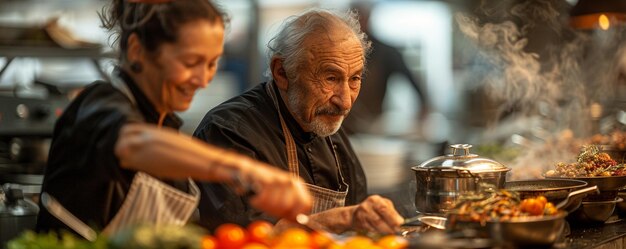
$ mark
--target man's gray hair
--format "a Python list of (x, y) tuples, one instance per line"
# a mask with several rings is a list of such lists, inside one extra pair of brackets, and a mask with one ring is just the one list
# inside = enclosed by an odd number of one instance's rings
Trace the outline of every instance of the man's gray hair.
[(284, 23), (279, 31), (268, 43), (268, 59), (270, 67), (266, 73), (271, 83), (273, 79), (271, 68), (271, 62), (273, 58), (279, 58), (283, 59), (283, 66), (288, 75), (292, 75), (298, 78), (297, 74), (293, 73), (301, 63), (304, 55), (306, 54), (307, 49), (303, 44), (306, 39), (309, 35), (319, 35), (315, 32), (322, 30), (329, 30), (336, 27), (339, 24), (343, 24), (354, 33), (359, 40), (363, 49), (363, 61), (365, 62), (371, 50), (371, 42), (367, 39), (367, 35), (361, 30), (358, 20), (358, 14), (351, 10), (344, 13), (336, 13), (328, 10), (314, 9), (299, 15), (289, 17)]

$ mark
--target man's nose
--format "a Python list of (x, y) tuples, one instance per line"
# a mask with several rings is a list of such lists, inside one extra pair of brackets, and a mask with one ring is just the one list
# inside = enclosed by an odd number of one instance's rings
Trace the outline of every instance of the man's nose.
[(351, 95), (351, 90), (347, 81), (345, 81), (337, 87), (333, 96), (331, 99), (332, 103), (336, 105), (342, 109), (340, 110), (348, 110), (350, 109), (352, 104)]

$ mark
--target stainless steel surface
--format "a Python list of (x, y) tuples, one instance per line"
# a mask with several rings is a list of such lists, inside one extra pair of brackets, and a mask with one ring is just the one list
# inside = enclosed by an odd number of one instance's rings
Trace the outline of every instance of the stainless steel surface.
[[(572, 206), (574, 203), (579, 202), (579, 206), (585, 194), (593, 192), (598, 193), (599, 193), (597, 186), (590, 186), (592, 187), (588, 187), (574, 191), (569, 193), (565, 199), (554, 206), (558, 209), (563, 209), (569, 206)], [(572, 210), (579, 208), (577, 207)]]
[(617, 203), (623, 202), (623, 198), (618, 197), (614, 200), (610, 201), (586, 202), (582, 202), (581, 207), (569, 216), (568, 215), (568, 220), (573, 223), (603, 223), (611, 217), (615, 210)]
[(444, 230), (446, 229), (446, 224), (447, 220), (445, 217), (433, 216), (422, 216), (417, 218), (421, 223), (425, 224), (437, 229)]
[(591, 186), (596, 185), (600, 191), (616, 191), (626, 187), (626, 176), (611, 176), (599, 177), (601, 176), (595, 177), (571, 177), (573, 178), (565, 177), (547, 177), (545, 178), (552, 179), (568, 179), (581, 180), (587, 182)]
[(452, 154), (436, 157), (426, 161), (418, 166), (413, 168), (413, 170), (420, 171), (427, 171), (430, 169), (439, 169), (439, 170), (455, 172), (459, 170), (467, 170), (473, 173), (490, 172), (508, 172), (510, 169), (498, 162), (487, 158), (482, 158), (475, 154), (470, 154), (470, 149), (473, 145), (465, 144), (455, 144), (450, 146), (452, 151)]
[(452, 154), (438, 157), (428, 160), (418, 166), (411, 167), (415, 174), (416, 180), (415, 203), (417, 211), (424, 214), (429, 214), (439, 216), (443, 215), (453, 208), (458, 198), (462, 195), (475, 191), (479, 191), (481, 186), (486, 183), (494, 186), (497, 188), (503, 188), (506, 180), (506, 174), (510, 169), (499, 163), (490, 159), (482, 158), (469, 152), (471, 145), (463, 144), (461, 145), (452, 145)]
[(515, 191), (520, 194), (520, 199), (533, 198), (531, 197), (543, 196), (552, 201), (556, 199), (561, 200), (565, 198), (568, 194), (574, 190), (582, 188), (588, 185), (586, 181), (567, 179), (533, 179), (531, 180), (509, 181), (505, 183), (505, 188), (509, 190)]
[[(519, 193), (521, 199), (531, 198), (539, 196), (544, 196), (549, 201), (553, 203), (559, 203), (565, 200), (571, 192), (584, 187), (588, 185), (585, 181), (568, 179), (532, 179), (534, 180), (511, 181), (505, 183), (505, 188), (512, 191)], [(580, 205), (584, 196), (577, 196), (577, 198), (572, 198), (568, 204), (562, 208), (566, 211), (571, 212), (577, 209)]]
[(557, 240), (563, 236), (563, 232), (566, 224), (565, 219), (567, 212), (561, 212), (556, 215), (547, 216), (523, 217), (518, 218), (508, 221), (487, 221), (484, 226), (477, 222), (463, 222), (457, 221), (446, 224), (450, 231), (456, 231), (466, 229), (473, 229), (478, 231), (479, 237), (485, 237), (490, 238), (503, 245), (512, 245), (513, 247), (524, 246), (540, 246), (544, 247), (553, 245)]
[(61, 221), (69, 227), (89, 241), (95, 241), (97, 236), (95, 231), (88, 226), (63, 207), (58, 201), (44, 191), (41, 196), (41, 201), (43, 205), (50, 213)]
[(0, 190), (0, 245), (5, 245), (10, 240), (18, 236), (25, 231), (34, 229), (36, 225), (37, 215), (39, 210), (36, 204), (29, 200), (24, 198), (22, 191), (14, 186), (4, 185)]

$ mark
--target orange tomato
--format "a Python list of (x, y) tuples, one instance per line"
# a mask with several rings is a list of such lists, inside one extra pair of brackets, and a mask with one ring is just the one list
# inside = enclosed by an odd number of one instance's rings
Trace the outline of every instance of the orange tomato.
[(305, 231), (299, 228), (289, 228), (281, 234), (276, 239), (273, 246), (279, 248), (283, 247), (285, 248), (308, 247), (311, 245), (311, 238), (309, 234)]
[(332, 243), (328, 245), (325, 249), (346, 249), (341, 245), (336, 243)]
[(334, 243), (332, 239), (327, 235), (323, 233), (319, 232), (313, 232), (310, 234), (311, 240), (311, 247), (314, 248), (326, 248), (331, 245), (330, 244)]
[(201, 244), (201, 248), (204, 249), (216, 249), (217, 247), (217, 241), (214, 236), (207, 235), (202, 238)]
[(269, 249), (269, 247), (263, 244), (254, 242), (253, 243), (249, 243), (243, 246), (241, 249)]
[(262, 220), (258, 220), (251, 223), (247, 226), (248, 235), (249, 237), (249, 241), (256, 242), (264, 244), (267, 244), (268, 240), (273, 228), (273, 225), (269, 222)]
[(546, 215), (552, 215), (558, 212), (557, 211), (557, 210), (553, 203), (552, 205), (552, 203), (550, 203), (550, 202), (545, 205), (545, 209), (544, 211)]
[(349, 249), (357, 249), (370, 248), (375, 246), (374, 242), (369, 238), (368, 237), (360, 236), (356, 236), (352, 238), (351, 238), (344, 244), (344, 248)]
[(539, 196), (535, 198), (544, 205), (546, 205), (548, 202), (545, 196)]
[(408, 247), (408, 241), (405, 239), (401, 237), (393, 235), (387, 235), (378, 240), (376, 244), (381, 247), (387, 249), (403, 249)]
[(540, 201), (534, 198), (529, 198), (523, 200), (520, 206), (521, 211), (527, 213), (531, 215), (542, 215), (544, 211), (544, 204)]
[(243, 246), (247, 241), (247, 237), (246, 232), (243, 228), (235, 224), (227, 223), (221, 225), (216, 229), (215, 233), (215, 237), (217, 240), (219, 248), (238, 248)]

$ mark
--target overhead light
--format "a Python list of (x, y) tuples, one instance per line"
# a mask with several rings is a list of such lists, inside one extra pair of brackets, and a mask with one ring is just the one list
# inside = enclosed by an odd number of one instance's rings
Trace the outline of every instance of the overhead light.
[(575, 28), (580, 29), (601, 29), (606, 30), (614, 26), (626, 24), (626, 1), (620, 0), (579, 0), (574, 6), (570, 12), (570, 25)]

